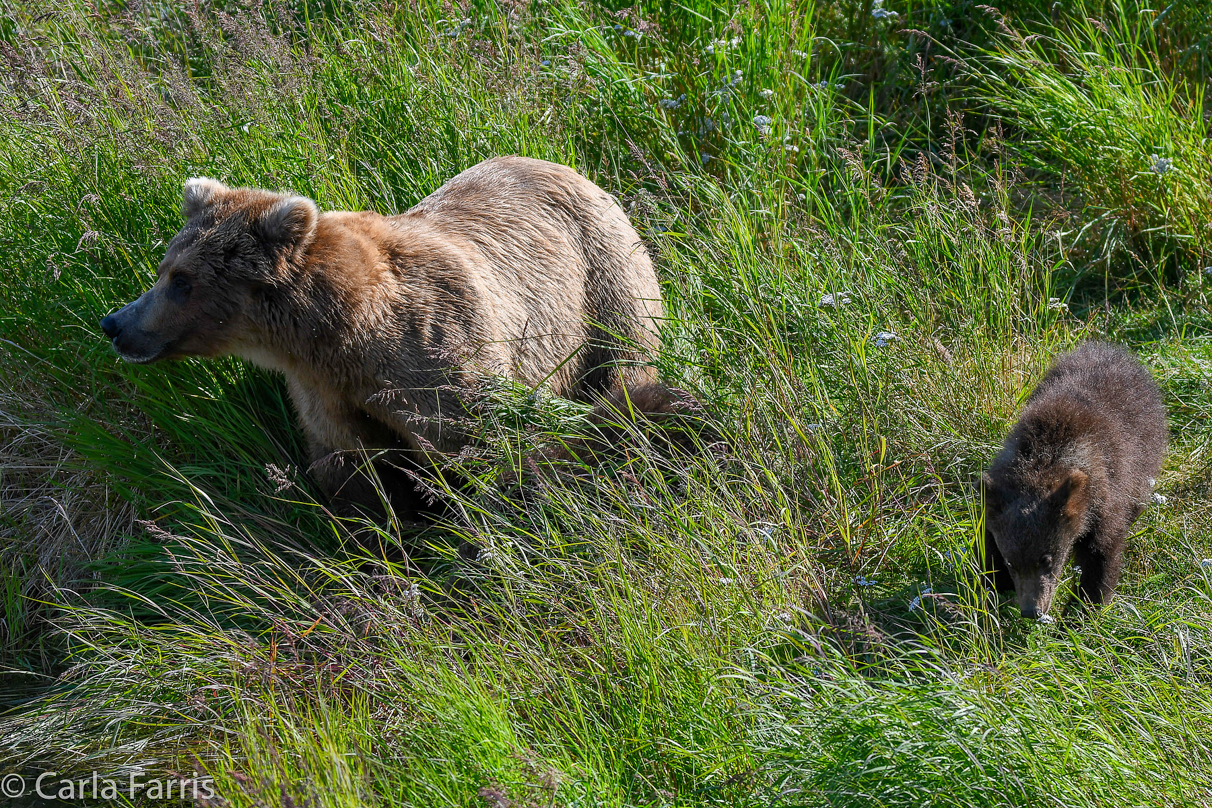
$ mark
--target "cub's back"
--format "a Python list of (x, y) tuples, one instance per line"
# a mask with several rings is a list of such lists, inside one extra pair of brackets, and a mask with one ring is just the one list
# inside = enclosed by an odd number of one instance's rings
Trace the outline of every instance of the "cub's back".
[(1147, 478), (1156, 476), (1164, 456), (1168, 430), (1165, 409), (1158, 386), (1147, 369), (1132, 354), (1117, 346), (1100, 342), (1086, 342), (1058, 360), (1030, 396), (1027, 412), (1050, 413), (1050, 418), (1069, 409), (1077, 419), (1080, 412), (1092, 412), (1100, 416), (1096, 438), (1123, 464), (1122, 474)]

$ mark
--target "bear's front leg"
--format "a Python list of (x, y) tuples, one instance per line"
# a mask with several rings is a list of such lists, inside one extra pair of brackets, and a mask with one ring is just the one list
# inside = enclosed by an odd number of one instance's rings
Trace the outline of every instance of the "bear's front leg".
[(1092, 604), (1105, 604), (1111, 600), (1121, 574), (1123, 565), (1123, 536), (1104, 536), (1097, 537), (1088, 543), (1081, 544), (1075, 548), (1074, 561), (1081, 569), (1078, 597), (1083, 601)]
[(363, 411), (347, 404), (337, 397), (292, 381), (287, 384), (308, 441), (310, 460), (309, 473), (340, 514), (364, 513), (377, 518), (387, 515), (388, 510), (407, 518), (425, 505), (417, 489), (416, 467), (397, 435)]

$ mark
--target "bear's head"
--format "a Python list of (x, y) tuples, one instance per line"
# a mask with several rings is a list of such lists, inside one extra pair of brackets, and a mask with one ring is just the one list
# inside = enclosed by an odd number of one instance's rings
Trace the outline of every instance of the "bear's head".
[(183, 207), (185, 226), (172, 240), (158, 268), (156, 283), (136, 300), (103, 318), (99, 326), (125, 361), (140, 363), (192, 356), (216, 356), (235, 352), (249, 336), (250, 314), (265, 292), (290, 281), (291, 270), (313, 241), (320, 212), (310, 199), (247, 188), (230, 188), (210, 178), (192, 178), (185, 183)]
[(1050, 607), (1057, 584), (1075, 542), (1086, 531), (1090, 509), (1090, 477), (1079, 469), (1070, 469), (1041, 486), (1023, 486), (1000, 480), (987, 473), (982, 477), (985, 505), (985, 529), (992, 537), (1013, 580), (1021, 615), (1026, 618), (1037, 618), (1045, 615)]

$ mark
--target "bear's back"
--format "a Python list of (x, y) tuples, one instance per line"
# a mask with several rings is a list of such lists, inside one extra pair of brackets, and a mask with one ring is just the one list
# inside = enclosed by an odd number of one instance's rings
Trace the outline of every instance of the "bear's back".
[[(558, 394), (576, 394), (580, 385), (619, 350), (596, 350), (593, 346), (606, 343), (631, 343), (650, 351), (658, 348), (658, 323), (663, 315), (658, 281), (646, 250), (614, 198), (569, 167), (517, 156), (488, 159), (456, 176), (396, 220), (402, 228), (413, 224), (444, 235), (473, 257), (466, 269), (476, 274), (475, 283), (489, 294), (499, 338), (508, 345), (515, 374), (533, 384), (547, 377)], [(595, 388), (611, 387), (618, 371), (606, 372)]]
[(1016, 432), (1022, 445), (1032, 444), (1035, 452), (1046, 448), (1051, 456), (1059, 458), (1070, 454), (1061, 443), (1084, 443), (1095, 449), (1095, 455), (1106, 460), (1109, 485), (1123, 490), (1128, 497), (1137, 498), (1147, 492), (1150, 478), (1156, 477), (1164, 457), (1168, 431), (1165, 410), (1158, 387), (1150, 374), (1135, 357), (1117, 346), (1099, 342), (1087, 342), (1058, 359), (1033, 392)]

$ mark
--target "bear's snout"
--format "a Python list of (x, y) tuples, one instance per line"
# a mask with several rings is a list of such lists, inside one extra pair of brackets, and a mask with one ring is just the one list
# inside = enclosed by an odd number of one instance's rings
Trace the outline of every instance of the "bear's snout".
[(1056, 578), (1049, 576), (1025, 575), (1027, 576), (1015, 576), (1015, 588), (1021, 617), (1025, 619), (1038, 619), (1047, 614), (1052, 602), (1056, 585)]
[(115, 339), (121, 334), (122, 326), (116, 312), (108, 315), (101, 319), (100, 324), (100, 328), (108, 339)]
[(158, 332), (145, 328), (147, 294), (120, 309), (106, 316), (100, 322), (101, 329), (110, 340), (114, 349), (123, 360), (135, 363), (145, 363), (154, 361), (164, 355), (168, 347), (165, 339)]

